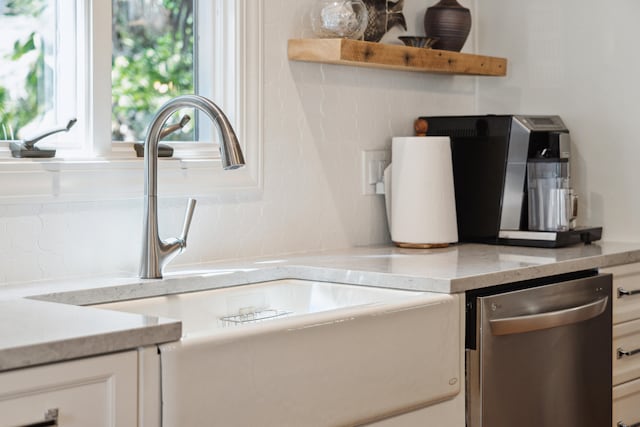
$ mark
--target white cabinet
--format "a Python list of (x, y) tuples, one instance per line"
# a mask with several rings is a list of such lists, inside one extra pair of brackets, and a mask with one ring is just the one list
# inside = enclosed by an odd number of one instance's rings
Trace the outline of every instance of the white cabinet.
[(619, 354), (619, 350), (626, 351), (640, 349), (640, 319), (613, 325), (613, 353), (612, 357), (613, 363), (613, 384), (615, 385), (634, 380), (640, 378), (640, 354), (624, 356)]
[[(613, 274), (613, 291), (614, 295), (613, 302), (613, 324), (619, 324), (633, 320), (640, 319), (640, 263), (636, 263), (604, 269), (601, 272)], [(639, 294), (618, 296), (619, 289), (625, 292), (631, 292), (638, 291)]]
[(455, 398), (417, 410), (366, 425), (365, 427), (427, 427), (431, 426), (444, 427), (463, 427), (465, 424), (465, 393), (461, 392)]
[[(35, 367), (0, 373), (0, 427), (42, 425), (58, 425), (66, 427), (110, 427), (114, 426), (133, 427), (137, 425), (138, 392), (137, 351), (125, 352), (121, 353)], [(45, 420), (55, 418), (57, 413), (57, 423), (46, 424)]]
[(640, 262), (601, 270), (603, 273), (613, 273), (613, 390), (612, 394), (613, 402), (613, 413), (612, 426), (616, 427), (620, 425), (634, 425), (640, 422), (640, 351), (634, 352), (640, 349)]
[(628, 382), (614, 387), (613, 390), (613, 426), (631, 426), (640, 421), (638, 417), (638, 412), (640, 409), (640, 379)]

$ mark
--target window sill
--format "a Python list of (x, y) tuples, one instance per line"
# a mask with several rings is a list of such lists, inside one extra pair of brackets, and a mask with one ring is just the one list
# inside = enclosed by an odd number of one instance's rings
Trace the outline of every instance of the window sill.
[[(144, 168), (143, 158), (125, 157), (83, 159), (66, 159), (62, 158), (42, 159), (18, 159), (8, 158), (0, 159), (0, 174), (2, 182), (12, 184), (0, 186), (0, 204), (23, 202), (56, 202), (118, 200), (139, 198), (143, 196)], [(159, 197), (165, 198), (190, 196), (202, 197), (251, 192), (259, 192), (261, 188), (260, 169), (259, 165), (249, 163), (246, 167), (231, 171), (224, 171), (218, 158), (210, 157), (196, 158), (159, 158)]]
[[(263, 2), (250, 2), (246, 0), (213, 1), (211, 5), (217, 11), (238, 13), (236, 22), (225, 22), (225, 14), (216, 12), (220, 38), (224, 41), (226, 32), (233, 31), (241, 36), (236, 46), (228, 49), (235, 59), (225, 63), (236, 77), (237, 92), (234, 103), (228, 107), (239, 123), (236, 131), (241, 139), (247, 166), (238, 170), (224, 171), (216, 153), (198, 151), (196, 156), (189, 153), (178, 153), (176, 158), (159, 160), (158, 193), (160, 198), (189, 196), (225, 198), (254, 198), (262, 189), (263, 68)], [(94, 56), (80, 59), (90, 61), (93, 72), (89, 81), (78, 82), (80, 86), (91, 87), (85, 98), (89, 100), (86, 123), (93, 124), (93, 129), (87, 133), (94, 141), (86, 146), (102, 153), (113, 152), (108, 158), (65, 158), (65, 154), (59, 149), (58, 158), (34, 160), (10, 158), (7, 142), (0, 142), (0, 178), (5, 185), (0, 186), (0, 204), (137, 199), (143, 196), (144, 163), (131, 152), (123, 153), (121, 147), (108, 141), (110, 133), (110, 105), (111, 95), (109, 58)], [(111, 37), (102, 39), (98, 37), (80, 47), (83, 53), (90, 48), (99, 53), (111, 44)], [(109, 34), (110, 24), (96, 18), (93, 22), (100, 27), (90, 29), (97, 35)], [(80, 12), (102, 17), (103, 2), (92, 1), (94, 7)], [(229, 85), (225, 83), (218, 89), (230, 97)], [(227, 59), (226, 52), (221, 52), (221, 61)], [(82, 150), (85, 145), (80, 145), (75, 149)]]

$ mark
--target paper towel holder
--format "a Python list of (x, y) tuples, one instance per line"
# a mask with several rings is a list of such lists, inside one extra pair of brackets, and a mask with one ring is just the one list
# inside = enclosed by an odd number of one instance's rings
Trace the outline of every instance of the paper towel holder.
[[(426, 132), (427, 123), (415, 122), (416, 137), (394, 137), (392, 141), (392, 158), (399, 154), (384, 171), (385, 204), (391, 240), (397, 247), (413, 249), (425, 249), (446, 248), (458, 241), (450, 146), (449, 137), (428, 137), (419, 134)], [(443, 167), (434, 168), (423, 167), (422, 159), (432, 160)], [(391, 211), (401, 208), (400, 217), (394, 218), (397, 214)], [(397, 195), (391, 190), (395, 186), (402, 192)], [(415, 183), (414, 189), (407, 191), (403, 190), (412, 187)], [(407, 156), (407, 150), (411, 150), (412, 154)], [(396, 162), (395, 168), (402, 167), (399, 171), (393, 169)], [(395, 182), (398, 177), (400, 181)]]
[[(392, 215), (391, 200), (392, 194), (391, 178), (392, 164), (391, 164), (385, 168), (383, 181), (385, 189), (385, 206), (389, 230), (391, 233)], [(447, 242), (445, 243), (409, 243), (396, 241), (392, 239), (392, 241), (397, 247), (405, 249), (437, 249), (448, 248), (452, 243)]]

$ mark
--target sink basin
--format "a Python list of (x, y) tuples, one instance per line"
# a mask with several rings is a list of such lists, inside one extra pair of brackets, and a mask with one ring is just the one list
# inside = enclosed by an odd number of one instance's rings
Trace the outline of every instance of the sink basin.
[(222, 333), (228, 328), (248, 326), (273, 320), (279, 320), (356, 306), (374, 306), (385, 302), (396, 301), (417, 295), (417, 292), (297, 280), (281, 280), (248, 285), (133, 300), (98, 305), (98, 307), (121, 311), (178, 319), (182, 321), (184, 337), (195, 336), (199, 334)]
[(164, 426), (205, 425), (243, 426), (251, 425), (276, 426), (331, 426), (361, 424), (412, 410), (454, 397), (461, 391), (461, 305), (458, 296), (296, 280), (281, 280), (256, 284), (97, 305), (102, 308), (179, 319), (183, 322), (183, 338), (177, 342), (160, 345), (162, 392), (162, 417)]

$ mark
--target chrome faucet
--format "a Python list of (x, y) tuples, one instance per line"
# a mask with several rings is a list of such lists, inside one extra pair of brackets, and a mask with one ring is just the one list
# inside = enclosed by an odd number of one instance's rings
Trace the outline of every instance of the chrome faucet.
[(209, 99), (195, 95), (184, 95), (175, 98), (164, 104), (156, 114), (148, 127), (144, 148), (144, 216), (142, 252), (140, 271), (140, 278), (147, 279), (162, 278), (162, 272), (165, 265), (177, 255), (183, 252), (186, 247), (188, 234), (196, 202), (194, 199), (189, 199), (185, 216), (181, 237), (162, 240), (159, 236), (158, 226), (157, 189), (158, 149), (164, 124), (174, 112), (183, 108), (195, 108), (201, 110), (218, 126), (221, 136), (220, 150), (222, 163), (224, 170), (236, 169), (243, 166), (245, 162), (237, 137), (228, 119), (220, 108)]

